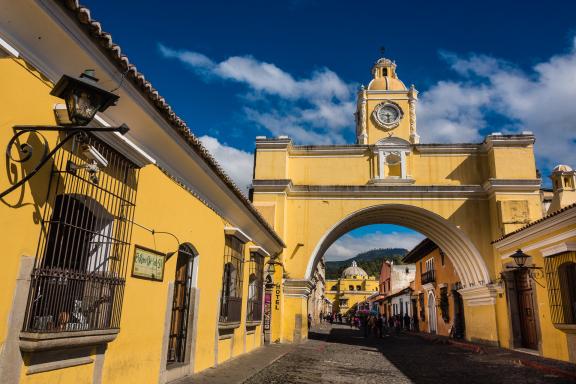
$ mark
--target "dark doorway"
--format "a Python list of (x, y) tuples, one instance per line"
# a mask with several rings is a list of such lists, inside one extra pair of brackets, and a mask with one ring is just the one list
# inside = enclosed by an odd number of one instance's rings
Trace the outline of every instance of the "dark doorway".
[(454, 332), (453, 334), (456, 339), (461, 339), (465, 337), (465, 330), (464, 307), (463, 300), (461, 295), (457, 289), (461, 286), (458, 284), (458, 288), (452, 290), (452, 294), (454, 305)]
[(538, 342), (536, 326), (536, 317), (534, 307), (534, 296), (533, 289), (531, 284), (528, 270), (519, 270), (515, 272), (515, 278), (517, 298), (521, 337), (521, 347), (537, 350), (538, 348)]
[(175, 278), (172, 310), (168, 348), (168, 356), (167, 360), (168, 364), (185, 362), (186, 356), (188, 332), (188, 324), (190, 309), (190, 299), (192, 284), (193, 261), (195, 254), (191, 247), (186, 244), (184, 244), (179, 247)]

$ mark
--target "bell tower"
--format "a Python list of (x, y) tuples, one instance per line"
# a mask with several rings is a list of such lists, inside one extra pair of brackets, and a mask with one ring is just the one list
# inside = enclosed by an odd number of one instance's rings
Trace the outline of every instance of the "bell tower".
[(416, 128), (416, 115), (415, 111), (418, 92), (413, 85), (408, 89), (398, 77), (396, 71), (397, 66), (395, 62), (386, 58), (379, 58), (372, 67), (372, 79), (367, 87), (362, 86), (358, 93), (356, 120), (357, 144), (374, 144), (384, 139), (393, 137), (414, 144), (419, 142), (419, 137)]

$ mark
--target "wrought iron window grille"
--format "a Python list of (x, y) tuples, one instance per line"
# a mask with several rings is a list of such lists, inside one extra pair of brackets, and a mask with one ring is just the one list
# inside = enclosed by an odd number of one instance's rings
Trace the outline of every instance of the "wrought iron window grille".
[[(49, 151), (45, 147), (41, 162), (34, 167), (36, 171), (54, 156), (47, 194), (36, 256), (31, 278), (30, 289), (23, 327), (23, 332), (51, 332), (83, 331), (119, 328), (127, 264), (138, 179), (138, 167), (116, 151), (93, 136), (91, 132), (103, 130), (82, 127), (65, 133), (53, 150)], [(78, 143), (90, 145), (107, 159), (106, 167), (99, 174), (99, 180), (97, 184), (90, 180), (90, 169), (80, 167), (73, 172), (66, 168), (68, 163), (81, 164), (85, 161), (84, 155), (78, 151)], [(31, 149), (24, 144), (19, 146), (31, 158)], [(29, 129), (21, 132), (37, 131)]]
[(576, 252), (567, 252), (545, 258), (545, 271), (547, 282), (547, 289), (549, 298), (551, 317), (552, 323), (557, 325), (576, 324)]
[(240, 240), (233, 236), (227, 235), (225, 238), (224, 261), (224, 265), (221, 297), (220, 304), (220, 312), (219, 321), (222, 323), (228, 323), (239, 322), (241, 318), (242, 302), (243, 275), (244, 255), (244, 245)]
[(260, 321), (262, 318), (263, 298), (264, 274), (264, 257), (255, 252), (251, 252), (249, 263), (249, 282), (247, 306), (247, 321)]

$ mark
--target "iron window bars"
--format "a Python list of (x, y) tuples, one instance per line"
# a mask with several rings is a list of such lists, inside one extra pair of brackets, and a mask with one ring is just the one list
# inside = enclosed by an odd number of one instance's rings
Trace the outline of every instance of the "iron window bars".
[(547, 281), (547, 287), (549, 298), (552, 324), (576, 324), (576, 252), (566, 252), (555, 256), (546, 257), (544, 262)]
[(249, 266), (249, 287), (247, 305), (247, 321), (260, 321), (262, 318), (262, 305), (263, 287), (264, 257), (258, 253), (254, 252), (251, 252)]
[[(62, 133), (54, 155), (34, 267), (31, 276), (30, 288), (23, 328), (23, 332), (66, 332), (119, 328), (129, 248), (139, 172), (138, 167), (90, 133)], [(109, 161), (104, 170), (100, 170), (96, 180), (89, 169), (77, 166), (88, 161), (78, 148), (83, 144), (92, 146)]]
[(240, 240), (233, 236), (225, 235), (224, 265), (223, 278), (219, 321), (222, 323), (239, 322), (241, 318), (242, 297), (243, 277), (243, 257), (244, 245)]

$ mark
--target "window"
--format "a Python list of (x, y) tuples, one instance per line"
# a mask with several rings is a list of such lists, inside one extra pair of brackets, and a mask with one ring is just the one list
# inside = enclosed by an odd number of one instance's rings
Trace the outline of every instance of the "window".
[(552, 322), (555, 324), (576, 324), (576, 252), (567, 252), (554, 256), (545, 258), (545, 271), (548, 283), (547, 286), (550, 304)]
[(331, 289), (333, 291), (337, 291), (338, 290), (338, 286), (337, 285), (333, 285)]
[(85, 169), (73, 165), (85, 164), (87, 160), (76, 149), (79, 143), (76, 139), (59, 150), (55, 156), (42, 222), (44, 226), (40, 236), (34, 267), (32, 271), (28, 301), (23, 328), (25, 332), (47, 332), (84, 331), (119, 328), (122, 303), (137, 185), (138, 167), (114, 150), (91, 136), (83, 137), (83, 143), (94, 146), (109, 162), (108, 166), (98, 172), (97, 179)]
[(193, 260), (196, 254), (192, 247), (188, 244), (182, 244), (179, 248), (175, 275), (173, 299), (170, 330), (168, 345), (168, 352), (167, 363), (185, 362), (187, 343), (189, 314), (192, 284)]
[(361, 285), (357, 285), (356, 288), (357, 291), (361, 291), (362, 289)]
[(447, 323), (448, 323), (450, 319), (449, 312), (449, 306), (448, 291), (447, 287), (442, 287), (440, 290), (440, 302), (439, 304), (442, 318), (446, 324)]
[(352, 291), (354, 290), (354, 286), (353, 285), (349, 285), (349, 290)]
[(225, 238), (224, 267), (222, 289), (220, 308), (220, 316), (219, 320), (224, 323), (231, 322), (239, 322), (241, 314), (242, 292), (243, 258), (244, 244), (234, 236), (228, 235)]
[(263, 279), (263, 270), (264, 260), (263, 256), (256, 252), (251, 252), (249, 267), (249, 281), (247, 307), (247, 321), (260, 321), (262, 318), (262, 301)]

